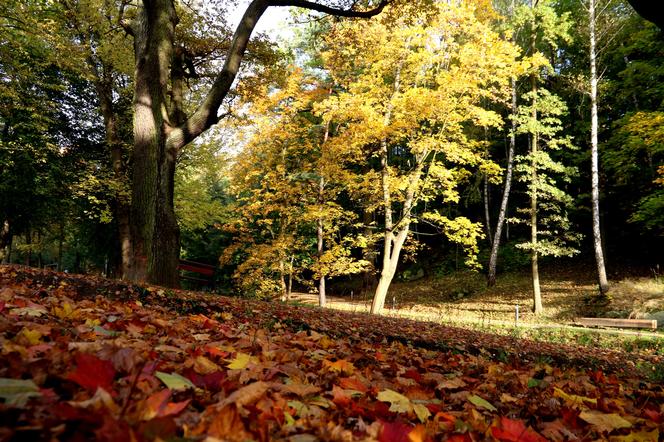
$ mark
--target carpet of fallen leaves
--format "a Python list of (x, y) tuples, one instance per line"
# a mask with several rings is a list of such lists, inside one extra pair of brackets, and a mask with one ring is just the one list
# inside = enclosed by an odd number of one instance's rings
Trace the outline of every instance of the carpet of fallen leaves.
[(524, 441), (573, 440), (656, 441), (664, 434), (664, 385), (647, 380), (640, 369), (664, 363), (656, 357), (530, 342), (418, 322), (227, 298), (207, 294), (141, 287), (116, 281), (0, 265), (0, 440), (89, 440), (128, 441), (171, 440), (246, 441), (378, 440), (382, 441), (475, 440)]

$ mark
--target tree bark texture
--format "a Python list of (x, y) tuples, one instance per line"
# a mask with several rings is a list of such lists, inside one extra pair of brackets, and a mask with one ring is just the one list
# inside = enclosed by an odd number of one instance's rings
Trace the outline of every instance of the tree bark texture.
[(168, 118), (166, 112), (166, 92), (169, 85), (169, 75), (173, 49), (175, 25), (177, 20), (172, 0), (145, 0), (133, 27), (135, 58), (134, 132), (132, 203), (131, 212), (133, 248), (133, 264), (130, 279), (171, 286), (178, 286), (177, 262), (179, 254), (179, 232), (174, 212), (172, 192), (174, 181), (175, 161), (177, 152), (167, 147)]
[(380, 13), (388, 1), (383, 1), (375, 8), (367, 11), (343, 10), (303, 0), (253, 0), (247, 7), (236, 29), (223, 66), (206, 96), (188, 119), (181, 111), (182, 84), (175, 64), (178, 54), (175, 44), (175, 29), (178, 20), (172, 0), (140, 0), (136, 19), (124, 28), (134, 37), (135, 67), (134, 122), (134, 139), (131, 215), (132, 263), (129, 279), (169, 286), (178, 286), (179, 230), (173, 207), (174, 175), (177, 155), (179, 150), (220, 120), (217, 114), (236, 77), (252, 32), (257, 22), (269, 6), (297, 6), (339, 16), (354, 17), (370, 17)]
[(609, 285), (605, 268), (604, 255), (602, 245), (600, 221), (599, 196), (599, 170), (598, 147), (598, 120), (597, 87), (596, 46), (596, 36), (595, 27), (596, 23), (595, 10), (595, 0), (589, 0), (589, 22), (590, 58), (590, 75), (591, 121), (591, 187), (593, 242), (597, 268), (599, 289), (601, 294), (606, 294), (609, 290)]

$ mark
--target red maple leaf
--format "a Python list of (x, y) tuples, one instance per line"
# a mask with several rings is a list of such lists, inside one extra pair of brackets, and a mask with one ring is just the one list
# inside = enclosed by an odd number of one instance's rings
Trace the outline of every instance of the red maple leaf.
[(504, 417), (500, 417), (500, 427), (493, 426), (491, 429), (492, 435), (497, 439), (501, 441), (512, 442), (546, 442), (546, 439), (530, 428), (526, 427), (523, 421), (519, 420), (514, 420)]
[(657, 423), (661, 423), (664, 422), (664, 413), (660, 413), (655, 410), (647, 409), (646, 408), (643, 412), (648, 418)]
[(74, 381), (82, 387), (92, 392), (96, 391), (100, 387), (109, 392), (113, 392), (112, 385), (115, 374), (115, 369), (110, 361), (100, 359), (92, 354), (80, 353), (75, 356), (77, 369), (67, 375), (67, 379)]
[(413, 426), (400, 422), (389, 422), (381, 421), (382, 425), (382, 428), (379, 435), (379, 442), (411, 442), (409, 435), (414, 428)]

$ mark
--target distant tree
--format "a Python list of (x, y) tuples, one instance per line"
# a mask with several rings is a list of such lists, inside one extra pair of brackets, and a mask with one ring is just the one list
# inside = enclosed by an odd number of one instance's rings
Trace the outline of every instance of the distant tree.
[(527, 192), (530, 199), (530, 207), (518, 209), (519, 216), (510, 221), (524, 223), (530, 227), (531, 232), (530, 241), (519, 244), (518, 247), (529, 251), (531, 255), (533, 290), (533, 311), (537, 316), (543, 311), (539, 277), (539, 256), (571, 256), (579, 252), (575, 247), (579, 240), (579, 234), (574, 232), (568, 218), (567, 213), (573, 201), (570, 195), (565, 192), (564, 185), (577, 172), (575, 168), (565, 166), (553, 156), (557, 150), (574, 148), (569, 137), (560, 135), (562, 128), (560, 119), (567, 110), (565, 104), (556, 96), (541, 88), (524, 95), (522, 104), (516, 117), (517, 125), (517, 134), (528, 134), (531, 138), (531, 149), (528, 155), (516, 156), (518, 180), (527, 183)]
[[(235, 277), (243, 291), (267, 297), (279, 292), (282, 297), (289, 297), (293, 279), (306, 270), (312, 272), (318, 283), (319, 304), (325, 306), (325, 281), (327, 277), (357, 273), (365, 267), (365, 263), (351, 256), (352, 249), (359, 244), (352, 232), (354, 214), (343, 209), (337, 202), (338, 195), (344, 188), (353, 187), (353, 174), (345, 168), (352, 159), (353, 153), (330, 138), (330, 123), (324, 123), (313, 112), (314, 104), (329, 95), (329, 88), (314, 77), (306, 76), (296, 69), (280, 89), (256, 101), (252, 110), (255, 126), (250, 131), (249, 143), (238, 157), (231, 171), (231, 190), (236, 196), (236, 202), (232, 206), (232, 218), (225, 227), (234, 234), (234, 242), (224, 253), (222, 260), (226, 264), (238, 259)], [(343, 239), (338, 239), (343, 230)]]
[[(492, 176), (498, 171), (495, 164), (483, 159), (483, 143), (467, 135), (466, 126), (496, 126), (502, 122), (498, 114), (482, 107), (482, 103), (505, 99), (509, 92), (509, 82), (517, 50), (475, 17), (471, 7), (438, 4), (435, 8), (409, 16), (401, 8), (381, 16), (381, 20), (342, 25), (333, 31), (334, 47), (328, 54), (328, 68), (344, 90), (324, 103), (326, 119), (341, 122), (339, 139), (362, 150), (366, 158), (377, 157), (380, 162), (373, 176), (380, 179), (378, 210), (384, 214), (381, 274), (371, 308), (372, 313), (380, 313), (414, 219), (414, 210), (418, 203), (441, 198), (450, 204), (458, 201), (457, 185), (469, 175), (469, 168), (478, 166)], [(464, 217), (452, 219), (433, 211), (420, 216), (441, 226), (451, 239), (463, 244), (469, 250), (469, 262), (473, 263), (481, 228)]]
[[(554, 8), (553, 1), (531, 1), (525, 0), (519, 1), (511, 0), (508, 5), (502, 6), (508, 10), (505, 22), (502, 26), (511, 36), (512, 40), (522, 48), (524, 64), (530, 65), (530, 87), (534, 98), (536, 94), (538, 78), (548, 64), (548, 60), (561, 44), (570, 40), (569, 30), (571, 25), (568, 14), (559, 15)], [(506, 171), (500, 208), (488, 264), (487, 282), (490, 287), (495, 284), (499, 249), (502, 239), (502, 230), (507, 217), (508, 204), (511, 190), (513, 164), (515, 157), (517, 128), (516, 118), (519, 111), (518, 106), (518, 78), (513, 78), (512, 82), (511, 125)], [(535, 147), (537, 142), (536, 138), (537, 134), (530, 133), (530, 146), (531, 150)], [(540, 284), (534, 284), (534, 291), (538, 292)], [(533, 269), (537, 267), (535, 259), (532, 263)], [(530, 108), (536, 112), (535, 107)]]

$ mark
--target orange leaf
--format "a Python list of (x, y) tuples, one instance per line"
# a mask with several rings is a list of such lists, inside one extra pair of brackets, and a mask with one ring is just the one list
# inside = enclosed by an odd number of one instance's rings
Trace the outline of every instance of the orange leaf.
[(178, 414), (189, 404), (190, 399), (176, 403), (168, 401), (171, 395), (171, 392), (168, 388), (159, 392), (153, 394), (145, 400), (143, 412), (141, 416), (141, 420), (149, 420), (155, 418)]
[(339, 381), (341, 388), (346, 389), (359, 391), (365, 394), (369, 390), (359, 379), (346, 377), (347, 378), (341, 378)]
[(354, 365), (350, 362), (343, 359), (341, 359), (334, 362), (327, 360), (323, 360), (323, 367), (329, 371), (333, 371), (341, 373), (352, 374), (355, 369)]
[(500, 428), (495, 426), (491, 428), (492, 435), (497, 439), (501, 441), (512, 442), (546, 442), (546, 439), (530, 428), (526, 427), (523, 421), (510, 419), (505, 417), (500, 417)]

